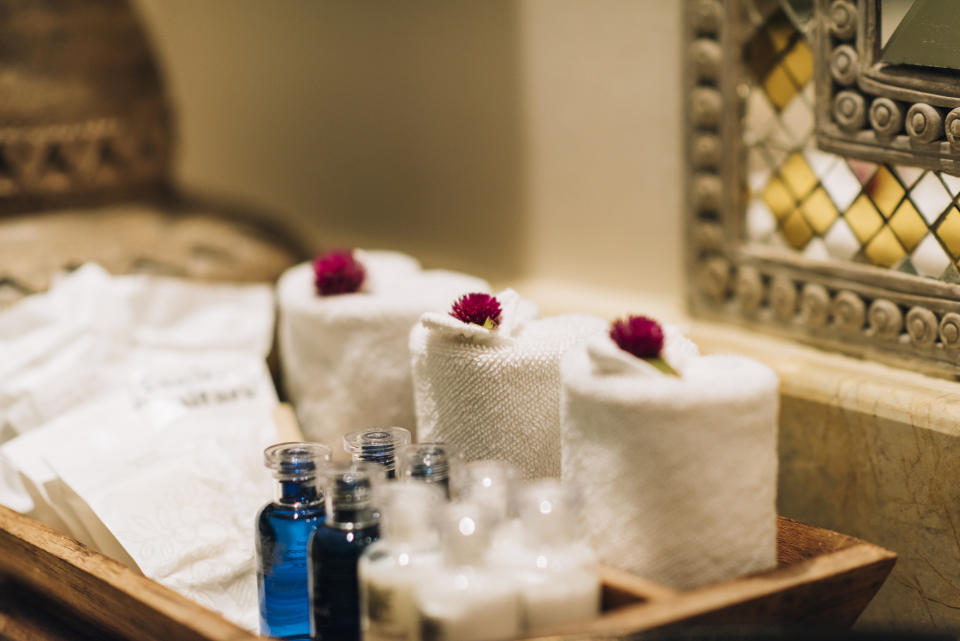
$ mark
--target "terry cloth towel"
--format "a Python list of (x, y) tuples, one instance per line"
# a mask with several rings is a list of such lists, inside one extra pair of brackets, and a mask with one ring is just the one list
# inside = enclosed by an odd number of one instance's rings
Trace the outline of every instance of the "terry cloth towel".
[(620, 349), (608, 336), (598, 337), (568, 354), (562, 364), (563, 390), (563, 479), (589, 497), (591, 515), (584, 522), (600, 561), (678, 589), (688, 589), (776, 566), (776, 517), (778, 378), (768, 367), (740, 356), (699, 356), (694, 345), (668, 326), (663, 357), (682, 375), (678, 378), (661, 373), (650, 364)]
[(410, 337), (418, 428), (421, 440), (450, 442), (462, 450), (467, 460), (500, 459), (516, 464), (525, 478), (556, 477), (560, 476), (560, 387), (559, 364), (564, 351), (589, 336), (603, 331), (606, 325), (601, 319), (582, 315), (570, 315), (538, 319), (536, 307), (509, 289), (496, 296), (502, 307), (500, 325), (493, 330), (462, 322), (446, 313), (425, 314)]
[(357, 250), (354, 257), (364, 266), (366, 276), (360, 292), (325, 296), (316, 295), (312, 263), (304, 263), (288, 270), (278, 282), (279, 323), (279, 345), (285, 391), (294, 406), (305, 438), (329, 445), (335, 453), (342, 452), (342, 438), (348, 432), (375, 426), (402, 426), (413, 430), (415, 420), (409, 362), (408, 341), (410, 330), (424, 312), (445, 309), (457, 298), (465, 293), (490, 290), (484, 280), (458, 273), (438, 270), (422, 271), (416, 259), (394, 252)]

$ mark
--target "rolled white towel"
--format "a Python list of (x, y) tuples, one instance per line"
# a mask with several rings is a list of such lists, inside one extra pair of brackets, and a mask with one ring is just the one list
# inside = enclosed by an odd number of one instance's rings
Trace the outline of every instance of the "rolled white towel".
[(564, 351), (592, 334), (602, 332), (605, 326), (601, 319), (580, 314), (538, 319), (536, 307), (510, 289), (496, 295), (502, 309), (500, 325), (493, 330), (463, 322), (445, 313), (426, 313), (410, 335), (417, 420), (420, 439), (452, 443), (460, 448), (467, 460), (499, 459), (511, 462), (519, 468), (525, 478), (556, 477), (560, 475), (560, 387), (559, 362)]
[(588, 497), (590, 517), (585, 524), (600, 561), (678, 589), (688, 589), (776, 566), (776, 518), (778, 379), (774, 372), (762, 364), (737, 356), (699, 356), (694, 345), (668, 326), (662, 356), (681, 376), (669, 376), (622, 349), (608, 336), (596, 337), (563, 359), (563, 478)]
[(413, 428), (415, 420), (409, 362), (408, 339), (410, 330), (424, 312), (443, 309), (466, 292), (487, 290), (490, 286), (483, 280), (459, 273), (438, 270), (422, 271), (416, 259), (394, 252), (357, 250), (354, 255), (367, 272), (359, 292), (319, 296), (316, 292), (312, 263), (304, 263), (290, 269), (280, 278), (277, 289), (279, 310), (278, 335), (284, 388), (294, 406), (304, 434), (308, 439), (326, 443), (336, 452), (341, 450), (343, 434), (372, 426), (393, 425)]

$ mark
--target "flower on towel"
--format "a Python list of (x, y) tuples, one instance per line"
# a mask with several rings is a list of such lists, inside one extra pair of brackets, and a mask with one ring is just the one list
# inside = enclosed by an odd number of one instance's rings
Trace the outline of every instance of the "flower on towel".
[(454, 303), (450, 315), (463, 322), (480, 325), (487, 329), (494, 330), (501, 322), (501, 306), (496, 297), (483, 293), (471, 293), (463, 296)]
[(319, 256), (314, 260), (315, 283), (317, 294), (322, 296), (338, 294), (351, 293), (358, 291), (364, 280), (366, 273), (363, 265), (355, 259), (351, 250), (335, 250)]
[(659, 323), (649, 318), (642, 316), (630, 316), (625, 319), (618, 319), (612, 323), (609, 336), (620, 348), (639, 358), (643, 359), (664, 373), (676, 376), (680, 375), (661, 356), (664, 343), (664, 335), (663, 330)]

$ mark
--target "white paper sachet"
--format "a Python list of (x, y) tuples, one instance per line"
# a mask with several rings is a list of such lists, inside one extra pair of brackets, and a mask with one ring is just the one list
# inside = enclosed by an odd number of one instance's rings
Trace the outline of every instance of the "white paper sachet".
[(241, 625), (254, 630), (257, 620), (255, 569), (253, 562), (253, 516), (270, 495), (270, 482), (260, 460), (263, 448), (276, 439), (272, 416), (277, 399), (265, 365), (259, 357), (209, 355), (187, 359), (168, 354), (149, 369), (128, 371), (127, 386), (79, 407), (53, 421), (5, 444), (0, 451), (14, 466), (35, 507), (30, 514), (215, 610)]
[(420, 441), (446, 441), (460, 448), (467, 460), (506, 460), (517, 466), (525, 478), (559, 477), (560, 473), (560, 359), (565, 350), (604, 329), (605, 324), (601, 319), (584, 315), (568, 315), (538, 319), (536, 306), (509, 289), (496, 295), (502, 309), (500, 324), (494, 329), (460, 321), (446, 313), (425, 314), (410, 336), (417, 421)]
[(317, 296), (313, 264), (304, 263), (287, 271), (276, 285), (279, 310), (278, 335), (285, 390), (293, 403), (304, 434), (309, 438), (330, 445), (336, 456), (345, 433), (374, 426), (399, 426), (415, 431), (415, 420), (408, 348), (409, 331), (424, 312), (446, 309), (461, 295), (477, 291), (489, 291), (489, 285), (483, 280), (460, 273), (438, 270), (422, 270), (415, 259), (395, 252), (357, 250), (353, 253), (365, 270), (366, 276), (359, 292)]
[(591, 517), (584, 522), (600, 561), (679, 589), (688, 589), (776, 566), (776, 507), (778, 380), (774, 372), (762, 364), (737, 356), (699, 356), (691, 343), (670, 328), (665, 328), (666, 343), (662, 356), (681, 376), (669, 376), (619, 348), (608, 336), (601, 336), (566, 354), (562, 364), (564, 400), (563, 439), (563, 480), (589, 497)]
[[(158, 443), (125, 444), (121, 449), (80, 460), (60, 450), (47, 460), (65, 483), (78, 494), (109, 529), (145, 575), (219, 613), (249, 630), (258, 628), (258, 602), (253, 548), (254, 530), (253, 515), (269, 495), (269, 485), (253, 475), (263, 466), (244, 453), (263, 451), (258, 442), (238, 436), (232, 448), (219, 439), (193, 436), (187, 449), (180, 448), (157, 457), (154, 446), (164, 447), (166, 437)], [(95, 466), (102, 473), (91, 477), (89, 465)], [(183, 435), (169, 434), (169, 438), (182, 441)]]

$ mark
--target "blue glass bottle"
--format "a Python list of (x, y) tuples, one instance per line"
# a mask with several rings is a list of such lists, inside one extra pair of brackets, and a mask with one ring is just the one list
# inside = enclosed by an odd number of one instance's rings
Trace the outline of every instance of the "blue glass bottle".
[(411, 433), (403, 427), (378, 427), (349, 433), (344, 438), (344, 450), (350, 454), (355, 462), (365, 461), (383, 466), (387, 478), (392, 479), (396, 477), (396, 454), (399, 449), (411, 442)]
[(314, 531), (310, 543), (311, 630), (315, 641), (360, 641), (361, 633), (358, 569), (359, 558), (366, 547), (379, 538), (379, 515), (373, 503), (373, 486), (384, 474), (383, 469), (367, 463), (331, 464), (326, 476), (325, 491), (327, 517), (322, 525)]
[(292, 640), (310, 640), (310, 631), (307, 551), (310, 535), (324, 519), (325, 508), (318, 481), (319, 475), (330, 458), (330, 448), (314, 443), (282, 443), (267, 448), (264, 453), (265, 463), (278, 481), (276, 499), (262, 508), (257, 517), (256, 553), (261, 634)]

